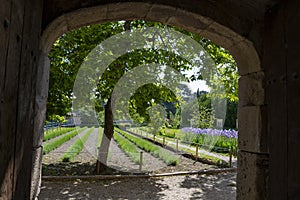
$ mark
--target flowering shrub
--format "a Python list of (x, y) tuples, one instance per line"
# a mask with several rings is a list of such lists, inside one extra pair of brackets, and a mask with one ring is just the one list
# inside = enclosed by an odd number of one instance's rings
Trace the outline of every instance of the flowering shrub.
[(223, 152), (229, 152), (229, 149), (235, 150), (237, 149), (237, 145), (238, 131), (234, 130), (225, 130), (209, 129), (205, 129), (189, 127), (185, 127), (180, 130), (185, 133), (182, 139), (185, 142), (194, 144), (198, 144), (204, 148), (208, 148), (212, 150), (212, 151)]

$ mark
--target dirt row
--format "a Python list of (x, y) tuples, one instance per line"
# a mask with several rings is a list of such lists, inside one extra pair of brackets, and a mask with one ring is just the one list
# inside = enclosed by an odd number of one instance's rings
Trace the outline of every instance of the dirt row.
[[(78, 139), (84, 135), (84, 133), (89, 129), (85, 129), (85, 130), (81, 132), (70, 140), (64, 143), (64, 144), (60, 146), (56, 149), (43, 156), (43, 163), (45, 164), (56, 163), (61, 161), (61, 158), (66, 151), (67, 153), (68, 148)], [(61, 137), (60, 135), (59, 137)]]
[[(61, 162), (61, 157), (65, 151), (66, 152), (70, 145), (71, 145), (89, 129), (87, 129), (80, 133), (69, 141), (65, 143), (61, 146), (43, 157), (43, 175), (78, 175), (93, 174), (95, 167), (97, 151), (97, 141), (99, 133), (99, 129), (95, 128), (88, 139), (85, 145), (83, 150), (75, 158), (74, 162), (66, 163)], [(142, 171), (150, 173), (160, 173), (182, 171), (199, 170), (203, 169), (214, 168), (215, 166), (205, 164), (191, 160), (180, 155), (177, 155), (179, 159), (179, 164), (176, 166), (167, 166), (161, 159), (157, 158), (146, 152), (140, 149), (139, 151), (143, 152), (143, 162)], [(108, 166), (119, 171), (133, 173), (139, 173), (139, 165), (131, 161), (128, 155), (127, 156), (124, 152), (117, 144), (113, 139), (110, 145), (108, 156)]]

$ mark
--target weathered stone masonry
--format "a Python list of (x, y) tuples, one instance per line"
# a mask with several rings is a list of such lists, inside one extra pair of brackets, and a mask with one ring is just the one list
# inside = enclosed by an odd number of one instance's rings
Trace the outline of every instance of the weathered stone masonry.
[(59, 36), (68, 31), (85, 25), (119, 20), (142, 19), (170, 24), (198, 33), (229, 50), (237, 61), (240, 75), (239, 88), (239, 143), (237, 189), (237, 199), (300, 199), (300, 173), (298, 169), (300, 162), (300, 119), (299, 115), (300, 91), (299, 71), (300, 67), (300, 3), (296, 0), (287, 1), (273, 0), (228, 0), (220, 1), (198, 0), (161, 0), (151, 1), (137, 0), (127, 1), (123, 0), (115, 1), (73, 0), (71, 4), (69, 0), (0, 0), (0, 36), (0, 163), (1, 199), (25, 199), (34, 198), (38, 193), (40, 181), (40, 171), (42, 135), (42, 127), (45, 114), (49, 73), (49, 62), (47, 55), (53, 43)]

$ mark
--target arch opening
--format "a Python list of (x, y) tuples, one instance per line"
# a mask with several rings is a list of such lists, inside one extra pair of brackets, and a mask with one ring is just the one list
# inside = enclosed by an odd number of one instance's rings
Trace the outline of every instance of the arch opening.
[[(263, 115), (264, 95), (263, 81), (264, 77), (260, 64), (260, 60), (254, 47), (251, 42), (211, 19), (207, 18), (195, 13), (191, 13), (171, 6), (142, 3), (122, 3), (118, 4), (110, 4), (91, 8), (87, 8), (68, 13), (54, 20), (43, 32), (41, 49), (46, 57), (53, 43), (59, 36), (68, 31), (82, 26), (110, 21), (141, 19), (151, 21), (157, 21), (169, 25), (176, 26), (201, 35), (219, 45), (229, 50), (234, 57), (238, 65), (238, 70), (241, 77), (239, 83), (239, 141), (240, 146), (243, 150), (251, 152), (265, 152), (266, 147), (260, 145), (260, 140), (264, 130), (258, 129), (265, 119)], [(46, 80), (49, 72), (49, 64), (46, 59), (40, 65), (43, 76)], [(238, 185), (247, 185), (244, 180), (238, 178)], [(238, 170), (243, 172), (245, 163), (241, 163)], [(242, 153), (238, 158), (244, 160)], [(241, 188), (240, 191), (241, 195), (244, 190)], [(256, 129), (252, 129), (253, 125)]]

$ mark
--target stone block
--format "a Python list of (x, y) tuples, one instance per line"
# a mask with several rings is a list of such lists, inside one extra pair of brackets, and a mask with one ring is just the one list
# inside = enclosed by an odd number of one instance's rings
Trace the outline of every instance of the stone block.
[(264, 72), (258, 72), (256, 73), (248, 74), (240, 77), (239, 82), (239, 106), (243, 107), (246, 106), (254, 106), (265, 105), (265, 79)]
[[(200, 34), (207, 38), (208, 38), (214, 42), (215, 43), (227, 49), (228, 49), (233, 46), (237, 43), (239, 43), (244, 40), (244, 38), (237, 34), (235, 32), (228, 28), (216, 22), (213, 22), (206, 28), (207, 29)], [(241, 53), (237, 54), (240, 55), (240, 54)]]
[(237, 180), (237, 200), (252, 200), (256, 199), (258, 200), (263, 199), (267, 199), (267, 187), (266, 187), (268, 179), (268, 175), (269, 159), (268, 154), (256, 154), (240, 151), (239, 152), (238, 157)]
[(194, 14), (183, 10), (177, 9), (175, 14), (170, 15), (169, 20), (168, 18), (167, 24), (182, 28), (186, 30), (187, 30), (200, 34), (211, 24), (212, 24), (212, 20), (208, 18), (197, 15)]
[(107, 16), (107, 10), (108, 10), (107, 6), (97, 6), (89, 8), (84, 8), (73, 12), (68, 14), (69, 15), (65, 15), (65, 18), (67, 22), (68, 28), (68, 30), (70, 30), (82, 27), (90, 24), (103, 23), (103, 21)]
[(149, 11), (146, 16), (146, 20), (147, 19), (151, 21), (156, 21), (164, 23), (168, 23), (167, 22), (169, 18), (177, 13), (177, 9), (173, 7), (169, 6), (161, 5), (152, 5)]
[(43, 52), (48, 53), (49, 53), (54, 43), (57, 39), (59, 37), (63, 34), (67, 32), (69, 30), (67, 22), (65, 15), (61, 15), (63, 16), (58, 17), (55, 21), (48, 26), (46, 30), (43, 31), (43, 35), (41, 38), (40, 46), (41, 46)]
[(129, 3), (124, 3), (108, 4), (107, 15), (104, 19), (107, 21), (114, 21), (123, 20), (138, 19), (145, 18), (151, 6), (151, 4), (145, 3), (131, 2), (127, 2)]
[(239, 43), (235, 45), (234, 45), (228, 49), (229, 51), (233, 56), (237, 64), (238, 68), (238, 72), (241, 76), (244, 75), (251, 73), (258, 72), (262, 70), (261, 62), (257, 52), (252, 43), (246, 40), (244, 40)]
[(239, 133), (238, 142), (239, 149), (251, 152), (264, 153), (268, 153), (267, 128), (267, 112), (265, 106), (251, 106), (247, 107), (239, 107), (238, 114)]

